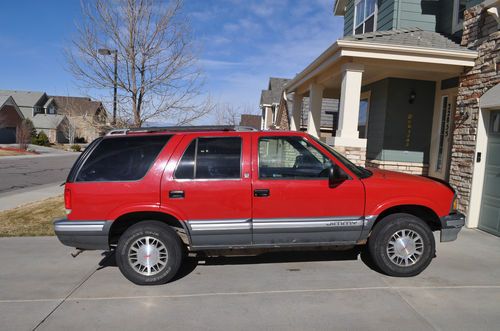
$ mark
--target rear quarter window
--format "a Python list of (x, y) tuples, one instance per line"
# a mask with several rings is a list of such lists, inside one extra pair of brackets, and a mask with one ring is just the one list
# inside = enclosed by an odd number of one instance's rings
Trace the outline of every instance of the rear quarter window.
[(154, 136), (121, 137), (105, 138), (99, 143), (88, 157), (78, 173), (76, 179), (77, 182), (94, 182), (117, 181), (131, 181), (138, 180), (144, 177), (154, 161), (171, 136), (165, 135), (158, 135)]

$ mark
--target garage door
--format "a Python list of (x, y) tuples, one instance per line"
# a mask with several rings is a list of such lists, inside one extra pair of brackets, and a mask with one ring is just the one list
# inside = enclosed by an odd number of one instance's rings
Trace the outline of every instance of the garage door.
[(16, 128), (14, 127), (8, 127), (4, 128), (0, 128), (0, 143), (6, 144), (15, 143), (16, 143)]
[(483, 190), (481, 208), (479, 223), (479, 228), (483, 230), (494, 234), (500, 236), (500, 111), (495, 111), (491, 113), (490, 124), (488, 135), (488, 142), (486, 159), (484, 183)]

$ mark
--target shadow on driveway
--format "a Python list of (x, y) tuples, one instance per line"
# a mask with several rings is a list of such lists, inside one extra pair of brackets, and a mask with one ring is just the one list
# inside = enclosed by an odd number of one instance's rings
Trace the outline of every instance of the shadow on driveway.
[[(192, 273), (198, 266), (229, 265), (275, 264), (277, 263), (304, 262), (335, 261), (353, 261), (358, 260), (358, 256), (371, 269), (375, 271), (380, 272), (374, 265), (370, 256), (364, 246), (354, 248), (346, 250), (310, 250), (312, 249), (294, 251), (286, 250), (274, 252), (267, 252), (251, 255), (234, 255), (220, 256), (207, 256), (200, 254), (195, 257), (185, 257), (177, 274), (169, 283), (171, 283), (181, 279)], [(115, 254), (114, 250), (102, 253), (102, 259), (99, 263), (99, 270), (109, 267), (117, 267)], [(300, 271), (300, 269), (289, 269), (289, 271)]]

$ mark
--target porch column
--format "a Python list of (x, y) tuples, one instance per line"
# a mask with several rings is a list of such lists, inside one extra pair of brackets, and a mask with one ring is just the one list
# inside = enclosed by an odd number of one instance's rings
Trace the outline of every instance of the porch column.
[(310, 93), (309, 94), (309, 106), (308, 119), (307, 132), (312, 135), (318, 138), (320, 137), (321, 112), (322, 104), (322, 98), (324, 87), (318, 84), (312, 83), (309, 89)]
[(336, 136), (333, 138), (335, 146), (366, 147), (366, 139), (360, 139), (358, 129), (358, 121), (363, 68), (363, 66), (355, 63), (348, 63), (342, 66), (342, 73), (341, 92), (339, 108), (338, 128), (336, 132)]
[(300, 131), (300, 126), (302, 111), (303, 99), (303, 95), (299, 95), (296, 91), (293, 97), (293, 104), (292, 113), (290, 119), (290, 129), (293, 131)]

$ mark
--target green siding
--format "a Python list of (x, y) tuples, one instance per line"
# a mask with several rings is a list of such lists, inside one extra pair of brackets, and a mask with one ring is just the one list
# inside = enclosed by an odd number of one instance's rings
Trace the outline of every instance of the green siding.
[(420, 28), (424, 30), (432, 31), (436, 31), (436, 18), (439, 14), (439, 3), (434, 1), (408, 0), (396, 0), (399, 5), (399, 9), (396, 14), (396, 22), (395, 27), (399, 29), (404, 28)]
[(370, 96), (367, 143), (367, 158), (372, 159), (376, 159), (383, 149), (384, 133), (386, 122), (386, 111), (388, 99), (388, 91), (389, 79), (384, 79), (363, 87), (363, 92), (367, 91), (371, 91)]
[(344, 15), (344, 36), (352, 35), (353, 30), (354, 10), (354, 0), (350, 0), (346, 5), (346, 11)]
[[(454, 0), (441, 0), (437, 1), (423, 0), (378, 0), (377, 27), (378, 31), (407, 28), (419, 28), (429, 31), (435, 31), (450, 36), (452, 35), (453, 13)], [(346, 11), (344, 15), (344, 36), (352, 35), (354, 20), (354, 8), (355, 0), (349, 0), (346, 5)], [(483, 0), (469, 0), (467, 3), (467, 8), (480, 4)], [(455, 34), (454, 37), (458, 38), (461, 36)]]
[[(367, 148), (367, 158), (388, 161), (415, 162), (428, 163), (434, 103), (435, 82), (392, 78), (388, 78), (363, 87), (363, 91), (371, 91), (368, 127)], [(412, 118), (409, 146), (406, 145), (406, 137), (408, 133), (408, 117), (411, 113)], [(408, 100), (411, 90), (417, 94), (414, 103), (410, 104)]]

